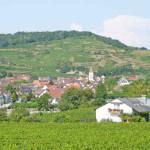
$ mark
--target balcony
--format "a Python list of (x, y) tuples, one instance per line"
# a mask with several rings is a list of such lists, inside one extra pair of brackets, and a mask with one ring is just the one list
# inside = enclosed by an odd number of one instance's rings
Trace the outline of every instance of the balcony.
[(110, 108), (108, 109), (109, 113), (114, 114), (119, 114), (123, 113), (123, 110), (119, 109), (112, 109)]

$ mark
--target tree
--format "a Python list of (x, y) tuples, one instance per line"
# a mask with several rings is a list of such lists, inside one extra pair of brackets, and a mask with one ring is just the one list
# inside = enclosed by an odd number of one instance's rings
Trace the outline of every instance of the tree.
[(106, 98), (107, 98), (107, 92), (106, 87), (102, 84), (98, 84), (96, 88), (95, 98), (94, 105), (100, 105), (104, 103)]
[(14, 93), (13, 91), (12, 96), (13, 102), (16, 102), (18, 98), (18, 96), (15, 91)]
[(134, 81), (133, 84), (126, 86), (123, 87), (123, 92), (127, 93), (127, 96), (130, 97), (141, 97), (141, 95), (147, 95), (148, 86), (147, 85), (145, 81)]
[(14, 121), (19, 122), (22, 118), (30, 115), (28, 110), (25, 108), (16, 108), (14, 111), (13, 109), (9, 117), (10, 119), (10, 120)]
[(11, 92), (11, 95), (14, 91), (15, 93), (15, 91), (12, 86), (13, 85), (8, 84), (5, 88), (6, 90)]
[(31, 99), (35, 97), (33, 93), (32, 92), (31, 90), (27, 96), (27, 101), (31, 101)]
[(39, 110), (44, 109), (45, 110), (49, 110), (49, 101), (50, 95), (47, 93), (43, 94), (40, 98), (37, 99), (38, 107)]
[(51, 80), (50, 79), (49, 85), (54, 85), (53, 81)]
[(88, 80), (86, 84), (90, 84), (92, 83)]
[(60, 101), (59, 102), (59, 108), (62, 110), (66, 110), (78, 108), (80, 104), (80, 99), (81, 101), (80, 96), (80, 94), (78, 89), (74, 88), (69, 88), (68, 90), (64, 92), (62, 96)]
[(13, 74), (14, 73), (10, 72), (6, 75), (9, 77), (13, 77)]
[(22, 94), (21, 97), (21, 102), (24, 102), (22, 103), (27, 102), (27, 94)]
[(7, 76), (7, 72), (3, 70), (2, 70), (0, 74), (0, 78), (5, 78)]
[(0, 121), (7, 121), (8, 119), (7, 114), (7, 110), (5, 109), (0, 109)]
[(91, 101), (93, 98), (94, 94), (92, 90), (88, 88), (86, 89), (80, 90), (80, 96), (81, 106), (79, 107), (86, 107), (90, 106), (91, 102)]

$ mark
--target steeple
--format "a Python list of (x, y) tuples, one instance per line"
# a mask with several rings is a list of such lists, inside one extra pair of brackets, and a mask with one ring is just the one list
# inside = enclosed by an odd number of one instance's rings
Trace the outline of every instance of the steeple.
[(94, 68), (90, 67), (90, 71), (88, 71), (93, 73), (93, 69)]

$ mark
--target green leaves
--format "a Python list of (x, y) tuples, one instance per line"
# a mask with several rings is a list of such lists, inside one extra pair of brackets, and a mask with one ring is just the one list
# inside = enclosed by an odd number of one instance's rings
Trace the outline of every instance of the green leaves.
[(89, 103), (93, 98), (94, 93), (93, 92), (91, 89), (84, 89), (86, 90), (79, 89), (81, 90), (74, 88), (69, 88), (62, 96), (60, 101), (59, 103), (59, 107), (61, 110), (65, 110), (74, 109), (81, 107), (86, 107), (90, 106)]
[[(68, 149), (75, 150), (128, 150), (133, 149), (131, 150), (142, 149), (150, 149), (150, 142), (149, 144), (150, 136), (150, 124), (148, 123), (95, 123), (97, 122), (91, 123), (84, 123), (86, 122), (78, 123), (58, 123), (60, 122), (55, 123), (27, 122), (1, 122), (0, 125), (1, 132), (0, 133), (0, 149), (12, 150), (13, 149), (18, 150), (22, 149), (33, 150), (66, 150)], [(59, 119), (65, 116), (58, 116)]]
[(37, 98), (38, 108), (39, 110), (44, 109), (45, 110), (49, 110), (49, 104), (48, 100), (50, 97), (51, 96), (47, 93), (43, 94), (40, 98)]
[(95, 104), (96, 105), (100, 105), (104, 103), (107, 96), (107, 91), (104, 85), (102, 84), (98, 84), (96, 88), (95, 99), (94, 105)]

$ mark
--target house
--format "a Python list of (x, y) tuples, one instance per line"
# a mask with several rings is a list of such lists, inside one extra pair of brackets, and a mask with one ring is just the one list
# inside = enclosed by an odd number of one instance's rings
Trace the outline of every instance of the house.
[(142, 112), (150, 112), (150, 99), (147, 99), (145, 95), (144, 95), (140, 98), (118, 98), (114, 100), (109, 101), (108, 103), (102, 106), (97, 109), (96, 110), (96, 118), (97, 122), (105, 121), (108, 120), (112, 120), (114, 122), (120, 122), (122, 121), (121, 116), (122, 113), (128, 114), (132, 114), (133, 112), (137, 113)]
[(0, 82), (0, 86), (3, 86), (1, 87), (6, 86), (8, 86), (6, 85), (11, 84), (11, 80), (7, 79), (1, 79)]
[(61, 77), (57, 77), (57, 84), (59, 84), (66, 83), (64, 84), (76, 83), (77, 79), (76, 77), (67, 77), (69, 78)]
[(57, 85), (46, 85), (41, 89), (49, 89), (50, 92), (51, 90), (57, 87)]
[(38, 80), (42, 82), (48, 82), (52, 79), (51, 78), (50, 76), (46, 77), (38, 77)]
[(132, 83), (130, 82), (123, 76), (123, 77), (118, 80), (117, 85), (123, 86), (126, 85), (130, 85)]
[(40, 89), (35, 89), (35, 97), (41, 97), (43, 94), (48, 93), (49, 95), (49, 90), (48, 89), (44, 89), (38, 88)]
[(48, 82), (43, 82), (38, 80), (34, 80), (33, 82), (33, 86), (36, 87), (42, 87), (48, 84)]
[(1, 105), (12, 103), (12, 100), (10, 91), (6, 91), (5, 89), (0, 89), (0, 106), (3, 106)]
[(15, 76), (19, 81), (24, 80), (28, 80), (26, 81), (30, 80), (30, 76), (28, 75), (17, 75)]
[(1, 92), (0, 95), (0, 106), (4, 105), (5, 103), (5, 99), (3, 94)]
[(25, 94), (23, 93), (28, 94), (33, 91), (32, 90), (30, 87), (26, 86), (21, 86), (20, 89), (21, 94)]

